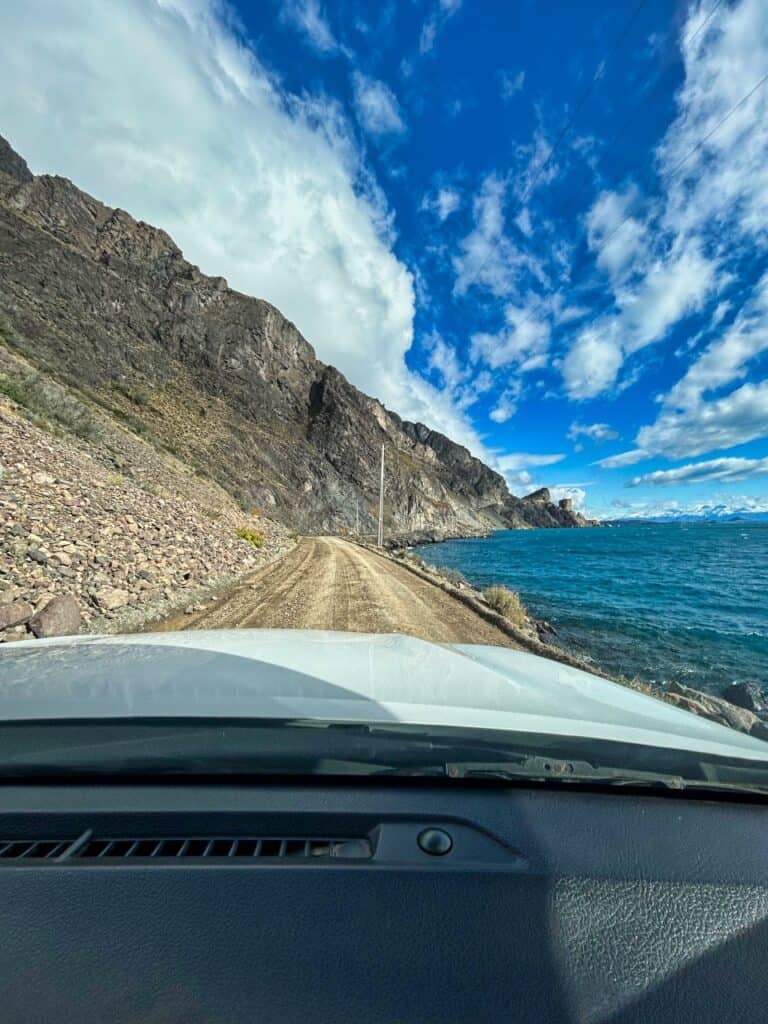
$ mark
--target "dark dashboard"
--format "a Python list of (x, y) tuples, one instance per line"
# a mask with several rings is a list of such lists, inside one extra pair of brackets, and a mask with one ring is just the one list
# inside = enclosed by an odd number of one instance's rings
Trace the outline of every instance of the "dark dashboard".
[(5, 785), (0, 790), (0, 1019), (6, 1024), (60, 1021), (95, 1022), (297, 1022), (318, 1024), (420, 1022), (689, 1022), (764, 1021), (768, 1004), (768, 808), (761, 802), (696, 796), (417, 780), (323, 780), (287, 783)]

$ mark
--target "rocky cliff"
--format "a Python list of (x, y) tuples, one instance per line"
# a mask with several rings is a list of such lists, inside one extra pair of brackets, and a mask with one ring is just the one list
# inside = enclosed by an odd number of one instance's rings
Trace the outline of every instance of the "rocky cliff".
[(241, 294), (189, 264), (168, 234), (98, 202), (64, 178), (31, 175), (23, 159), (0, 137), (0, 343), (28, 359), (44, 375), (65, 384), (158, 447), (166, 449), (225, 488), (247, 510), (257, 509), (306, 533), (353, 528), (358, 516), (362, 532), (375, 530), (380, 449), (384, 444), (387, 464), (386, 522), (391, 531), (427, 530), (453, 535), (503, 527), (586, 525), (582, 518), (547, 501), (522, 499), (510, 495), (502, 477), (442, 434), (403, 420), (351, 385), (338, 370), (322, 363), (294, 325), (267, 302)]

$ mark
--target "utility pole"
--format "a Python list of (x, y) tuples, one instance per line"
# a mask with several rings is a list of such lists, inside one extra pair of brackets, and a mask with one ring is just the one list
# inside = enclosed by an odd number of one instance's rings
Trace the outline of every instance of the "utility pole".
[(384, 457), (385, 445), (382, 443), (381, 450), (380, 483), (379, 508), (378, 531), (378, 537), (377, 542), (379, 547), (383, 547), (383, 527), (384, 505)]

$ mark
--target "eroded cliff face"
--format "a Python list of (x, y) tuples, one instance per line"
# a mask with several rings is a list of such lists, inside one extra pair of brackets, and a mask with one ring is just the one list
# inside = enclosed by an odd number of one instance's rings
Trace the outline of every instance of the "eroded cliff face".
[(322, 363), (295, 326), (268, 302), (235, 292), (223, 279), (206, 276), (187, 261), (167, 233), (102, 204), (61, 177), (32, 176), (22, 158), (0, 138), (0, 342), (20, 352), (40, 370), (73, 387), (158, 446), (164, 446), (224, 487), (246, 508), (257, 508), (305, 533), (354, 528), (359, 516), (361, 531), (374, 531), (378, 502), (378, 470), (382, 443), (387, 466), (386, 519), (390, 531), (426, 530), (453, 535), (502, 527), (582, 525), (584, 521), (550, 503), (511, 497), (502, 477), (442, 434), (402, 419), (351, 385), (339, 371)]

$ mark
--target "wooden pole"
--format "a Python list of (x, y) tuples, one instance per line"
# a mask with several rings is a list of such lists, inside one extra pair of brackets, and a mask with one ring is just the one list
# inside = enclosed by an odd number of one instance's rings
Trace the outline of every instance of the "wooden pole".
[(382, 443), (381, 452), (380, 479), (379, 512), (378, 531), (378, 546), (383, 548), (383, 527), (384, 505), (384, 457), (385, 447)]

